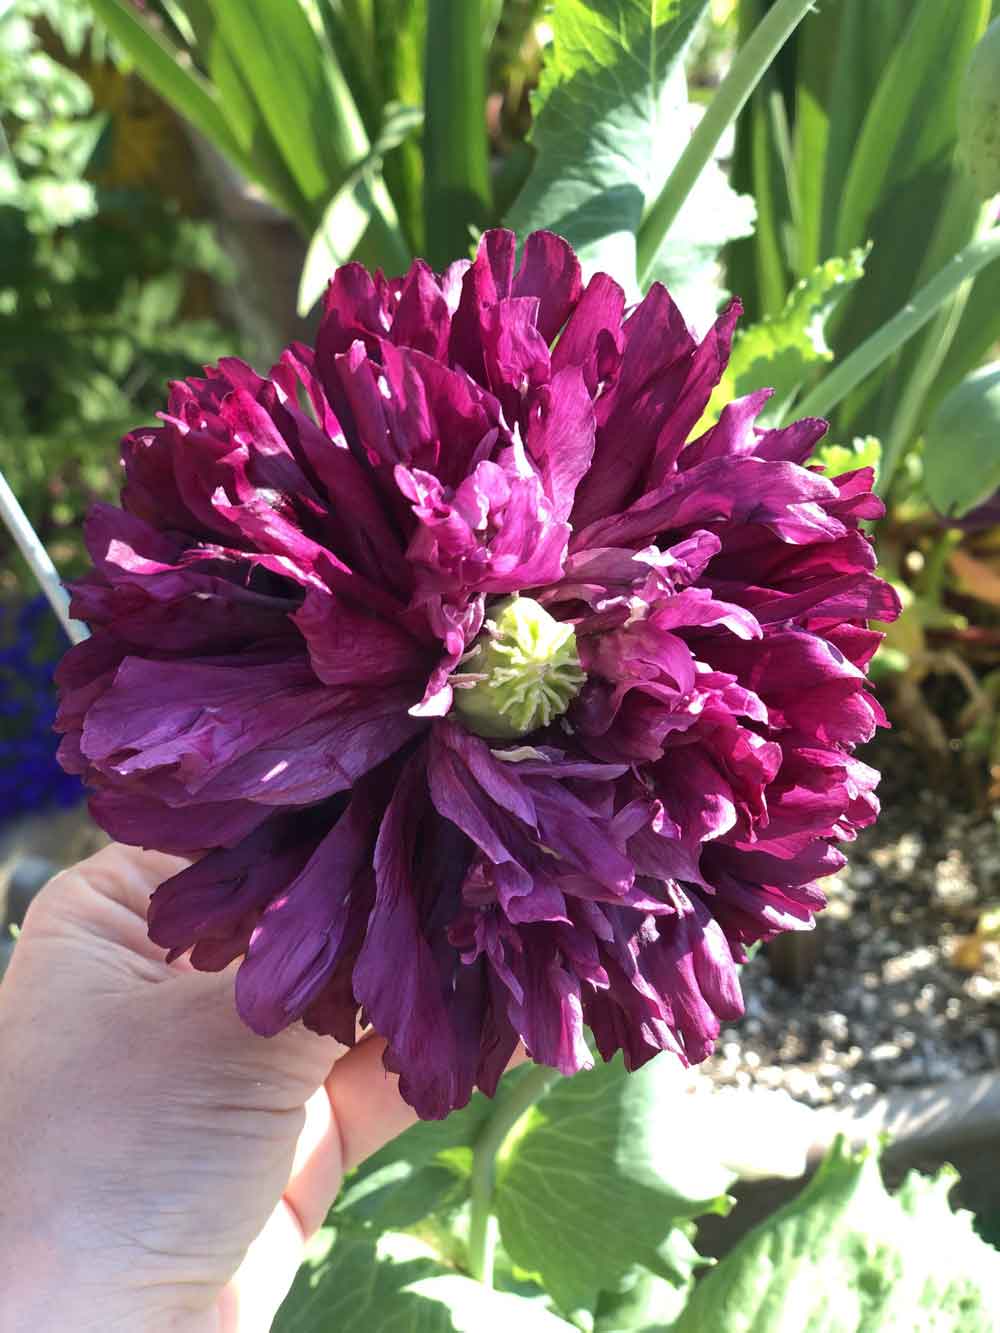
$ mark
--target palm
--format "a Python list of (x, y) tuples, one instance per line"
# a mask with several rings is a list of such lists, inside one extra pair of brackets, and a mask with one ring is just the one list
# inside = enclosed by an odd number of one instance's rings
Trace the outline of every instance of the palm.
[[(120, 1260), (124, 1240), (130, 1282), (157, 1286), (159, 1300), (176, 1300), (198, 1328), (268, 1328), (272, 1312), (254, 1296), (237, 1316), (238, 1294), (260, 1273), (269, 1285), (289, 1281), (301, 1254), (302, 1238), (320, 1223), (344, 1169), (406, 1124), (411, 1115), (380, 1068), (380, 1044), (365, 1042), (330, 1075), (343, 1048), (298, 1026), (266, 1040), (251, 1033), (237, 1016), (232, 993), (235, 967), (217, 975), (194, 972), (183, 958), (169, 965), (146, 935), (145, 912), (152, 889), (180, 866), (175, 858), (114, 846), (54, 881), (40, 896), (29, 915), (1, 998), (17, 997), (19, 1032), (59, 1033), (59, 1050), (71, 1050), (87, 1072), (76, 1088), (76, 1134), (54, 1133), (39, 1147), (57, 1178), (87, 1194), (100, 1179), (100, 1206), (111, 1217)], [(22, 1096), (65, 1097), (65, 1069), (45, 1054), (45, 1041), (20, 1056)], [(255, 1274), (232, 1276), (255, 1240)], [(0, 1005), (0, 1037), (11, 1005)]]

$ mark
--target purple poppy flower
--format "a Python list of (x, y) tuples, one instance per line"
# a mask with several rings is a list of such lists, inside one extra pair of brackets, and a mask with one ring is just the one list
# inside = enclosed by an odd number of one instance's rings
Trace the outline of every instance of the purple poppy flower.
[(125, 437), (123, 509), (97, 506), (86, 525), (94, 570), (73, 588), (73, 612), (94, 630), (60, 667), (62, 763), (91, 784), (94, 817), (119, 840), (202, 857), (156, 891), (149, 914), (152, 939), (207, 970), (240, 962), (235, 996), (245, 1022), (265, 1035), (298, 1021), (350, 1043), (360, 1017), (387, 1038), (386, 1062), (421, 1117), (439, 1117), (495, 1084), (520, 1039), (534, 1059), (569, 1073), (588, 1065), (587, 1027), (604, 1059), (620, 1048), (632, 1069), (662, 1050), (698, 1062), (742, 1006), (736, 967), (749, 943), (810, 925), (824, 898), (815, 881), (843, 863), (836, 845), (876, 818), (875, 773), (851, 755), (883, 719), (864, 674), (879, 637), (864, 623), (898, 611), (858, 522), (881, 514), (867, 470), (829, 479), (805, 466), (825, 423), (810, 419), (776, 431), (755, 428), (766, 391), (728, 405), (717, 424), (689, 442), (726, 362), (739, 307), (733, 302), (700, 345), (660, 285), (630, 312), (618, 285), (599, 274), (584, 288), (572, 249), (548, 232), (528, 237), (518, 266), (513, 234), (490, 232), (475, 258), (436, 276), (420, 261), (398, 282), (349, 264), (333, 276), (315, 349), (293, 345), (265, 378), (233, 359), (172, 388), (162, 424)]

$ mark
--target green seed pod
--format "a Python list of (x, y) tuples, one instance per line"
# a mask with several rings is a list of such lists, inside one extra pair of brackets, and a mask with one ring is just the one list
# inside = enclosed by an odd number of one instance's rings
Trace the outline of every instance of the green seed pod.
[(991, 23), (972, 52), (960, 90), (958, 113), (958, 131), (961, 156), (981, 197), (986, 201), (1000, 192), (1000, 18)]
[(455, 689), (454, 711), (469, 730), (485, 738), (516, 739), (546, 725), (565, 712), (587, 678), (579, 662), (573, 625), (555, 620), (536, 600), (515, 595), (489, 609), (484, 629), (464, 663), (465, 671), (475, 682)]

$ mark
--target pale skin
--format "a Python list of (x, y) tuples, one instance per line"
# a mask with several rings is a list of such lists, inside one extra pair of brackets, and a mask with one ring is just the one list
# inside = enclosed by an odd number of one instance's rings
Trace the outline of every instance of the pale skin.
[(113, 845), (53, 879), (32, 904), (0, 994), (0, 1250), (4, 1257), (0, 1310), (0, 1333), (266, 1333), (301, 1261), (305, 1239), (319, 1227), (345, 1173), (414, 1120), (381, 1062), (382, 1042), (371, 1036), (350, 1051), (297, 1025), (271, 1039), (257, 1037), (240, 1022), (233, 1002), (234, 967), (215, 975), (195, 972), (183, 958), (172, 965), (146, 935), (145, 912), (154, 887), (186, 864), (174, 857)]

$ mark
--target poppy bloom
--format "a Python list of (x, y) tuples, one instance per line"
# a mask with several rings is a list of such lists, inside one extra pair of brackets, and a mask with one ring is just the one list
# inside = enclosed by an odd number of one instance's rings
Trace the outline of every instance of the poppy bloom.
[(619, 1048), (633, 1070), (661, 1050), (698, 1062), (742, 1006), (736, 967), (749, 943), (810, 925), (824, 898), (815, 881), (844, 862), (836, 845), (876, 818), (876, 773), (851, 755), (883, 718), (864, 675), (879, 638), (864, 622), (897, 611), (858, 522), (881, 514), (868, 469), (829, 479), (805, 465), (826, 426), (816, 419), (769, 431), (754, 427), (767, 391), (730, 403), (716, 424), (689, 442), (725, 365), (739, 306), (733, 302), (700, 344), (660, 285), (630, 312), (620, 287), (600, 273), (584, 287), (573, 250), (549, 232), (528, 236), (518, 265), (512, 233), (487, 233), (475, 258), (436, 275), (420, 261), (398, 282), (348, 264), (332, 277), (314, 350), (295, 344), (265, 378), (233, 359), (172, 387), (161, 425), (125, 437), (122, 509), (98, 505), (86, 524), (94, 570), (73, 587), (73, 613), (94, 629), (61, 666), (61, 761), (91, 785), (93, 815), (117, 839), (177, 853), (206, 853), (153, 895), (149, 923), (152, 940), (210, 970), (240, 959), (235, 998), (246, 1023), (266, 1035), (297, 1021), (350, 1043), (359, 1015), (387, 1039), (386, 1064), (421, 1117), (443, 1117), (478, 1086), (490, 1094), (520, 1038), (533, 1058), (569, 1074), (591, 1063), (585, 1028), (606, 1060)]

